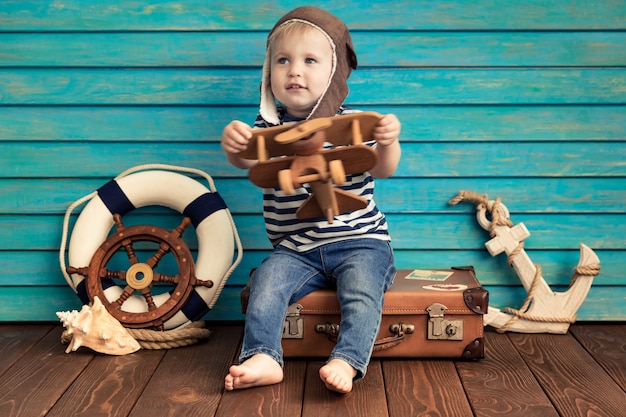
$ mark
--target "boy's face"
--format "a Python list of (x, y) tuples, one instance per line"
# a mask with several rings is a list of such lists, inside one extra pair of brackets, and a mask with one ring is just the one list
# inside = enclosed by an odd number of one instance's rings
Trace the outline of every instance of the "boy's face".
[(330, 44), (326, 36), (314, 27), (302, 33), (294, 36), (284, 37), (276, 42), (272, 48), (271, 64), (270, 68), (272, 93), (282, 105), (286, 107), (287, 113), (296, 117), (306, 118), (309, 114), (327, 87), (331, 75), (333, 64), (333, 52)]

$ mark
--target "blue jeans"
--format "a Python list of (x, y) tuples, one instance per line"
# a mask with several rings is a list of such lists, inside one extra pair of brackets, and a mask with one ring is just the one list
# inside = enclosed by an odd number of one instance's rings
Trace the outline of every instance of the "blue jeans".
[(284, 322), (288, 306), (314, 290), (325, 288), (336, 288), (341, 312), (340, 331), (336, 344), (328, 359), (342, 359), (357, 370), (357, 380), (365, 375), (381, 320), (384, 293), (393, 282), (395, 271), (393, 253), (389, 242), (370, 238), (362, 238), (326, 244), (302, 254), (280, 246), (276, 247), (257, 269), (252, 277), (250, 296), (247, 309), (243, 344), (240, 356), (241, 362), (258, 353), (267, 354), (283, 366), (283, 357), (281, 343)]

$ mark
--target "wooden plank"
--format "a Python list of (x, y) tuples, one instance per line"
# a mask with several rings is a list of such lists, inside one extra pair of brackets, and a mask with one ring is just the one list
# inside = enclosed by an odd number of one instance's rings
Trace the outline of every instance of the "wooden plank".
[(385, 390), (390, 417), (417, 416), (470, 416), (474, 415), (470, 406), (457, 372), (453, 361), (441, 360), (386, 360), (382, 362)]
[(531, 336), (523, 334), (510, 334), (509, 337), (543, 388), (553, 405), (561, 415), (591, 415), (613, 417), (623, 413), (623, 406), (626, 401), (626, 393), (604, 371), (589, 353), (582, 348), (571, 335), (556, 335), (539, 334)]
[[(626, 202), (623, 192), (626, 188), (626, 178), (616, 177), (600, 178), (591, 177), (513, 178), (431, 178), (410, 179), (399, 177), (376, 181), (375, 198), (380, 209), (386, 213), (476, 213), (475, 205), (466, 203), (455, 206), (448, 205), (448, 201), (460, 191), (469, 189), (487, 195), (491, 199), (500, 198), (512, 213), (571, 213), (622, 212)], [(110, 179), (75, 179), (71, 178), (35, 179), (0, 179), (0, 214), (64, 214), (73, 202), (103, 186)], [(262, 208), (262, 190), (254, 185), (246, 178), (216, 178), (214, 182), (217, 190), (225, 201), (232, 214), (255, 214)], [(165, 212), (157, 206), (150, 206), (154, 212)], [(72, 214), (78, 215), (84, 207), (77, 207)], [(201, 184), (207, 185), (204, 179), (198, 179)]]
[(97, 355), (94, 359), (46, 415), (50, 417), (59, 416), (87, 416), (85, 417), (128, 415), (143, 392), (148, 382), (165, 354), (164, 350), (143, 350), (130, 355), (115, 356)]
[[(9, 291), (0, 291), (0, 321), (42, 321), (47, 322), (56, 320), (56, 312), (81, 308), (81, 302), (69, 287), (41, 286), (30, 287), (12, 286)], [(579, 321), (599, 320), (597, 321), (624, 321), (623, 306), (626, 299), (626, 292), (623, 286), (615, 285), (607, 285), (599, 286), (593, 285), (577, 315)], [(245, 316), (241, 313), (240, 292), (243, 287), (234, 285), (225, 287), (214, 307), (205, 317), (206, 320), (216, 321), (225, 320), (243, 320)], [(523, 303), (527, 294), (521, 285), (494, 284), (484, 285), (490, 294), (490, 305), (500, 308), (509, 307), (519, 308)], [(441, 258), (434, 258), (426, 264), (417, 266), (423, 268), (434, 267), (449, 267), (449, 262), (445, 252), (441, 252)], [(567, 285), (551, 285), (551, 289), (556, 292), (563, 292), (569, 289)], [(482, 275), (483, 271), (479, 269), (478, 274)]]
[(599, 324), (595, 325), (585, 324), (577, 324), (569, 328), (578, 341), (593, 357), (624, 391), (626, 391), (626, 361), (624, 360), (626, 356), (626, 330), (622, 324)]
[[(459, 250), (449, 251), (396, 249), (394, 252), (396, 268), (401, 269), (423, 269), (466, 265), (470, 264), (474, 266), (478, 274), (479, 281), (484, 285), (516, 285), (520, 282), (513, 269), (509, 267), (503, 257), (492, 257), (485, 248), (472, 250)], [(0, 286), (51, 286), (66, 285), (61, 275), (57, 251), (25, 251), (0, 251), (0, 263), (3, 267), (3, 272), (0, 276)], [(568, 286), (574, 269), (578, 262), (580, 253), (577, 247), (566, 250), (526, 250), (531, 259), (542, 267), (543, 275), (551, 285)], [(623, 282), (623, 272), (626, 268), (626, 260), (622, 250), (604, 250), (595, 250), (601, 261), (601, 273), (594, 279), (593, 286), (620, 286)], [(248, 281), (250, 270), (258, 266), (265, 257), (269, 255), (270, 250), (246, 250), (242, 261), (227, 281), (227, 285), (242, 286)]]
[[(584, 243), (592, 248), (601, 248), (605, 250), (621, 250), (626, 243), (626, 227), (625, 214), (598, 213), (594, 215), (594, 227), (590, 229), (586, 223), (588, 214), (539, 214), (532, 213), (515, 215), (512, 220), (515, 224), (524, 223), (532, 235), (525, 242), (527, 249), (540, 250), (578, 249), (580, 243)], [(392, 214), (387, 215), (394, 248), (400, 250), (443, 250), (482, 249), (488, 238), (488, 233), (478, 225), (474, 217), (466, 213), (434, 214), (425, 213), (413, 214)], [(62, 216), (30, 215), (0, 216), (0, 250), (57, 250), (62, 227)], [(243, 246), (248, 250), (267, 250), (271, 248), (265, 233), (262, 215), (235, 215), (234, 220), (237, 225)], [(181, 219), (177, 216), (158, 216), (146, 213), (140, 217), (131, 215), (125, 216), (127, 226), (138, 224), (151, 224), (170, 229), (177, 227)], [(189, 235), (184, 239), (190, 248), (195, 249), (195, 236)], [(437, 230), (433, 231), (432, 226), (437, 224)]]
[[(554, 143), (545, 141), (539, 148), (532, 142), (510, 143), (496, 148), (492, 143), (470, 142), (445, 143), (408, 143), (403, 145), (402, 161), (395, 174), (395, 178), (405, 177), (409, 181), (417, 181), (422, 178), (461, 178), (472, 177), (467, 180), (470, 185), (474, 178), (515, 177), (626, 177), (626, 146), (618, 142), (595, 143), (591, 142)], [(203, 168), (214, 177), (233, 177), (246, 178), (246, 171), (235, 168), (227, 162), (219, 144), (156, 143), (142, 144), (133, 142), (97, 144), (75, 143), (9, 143), (2, 144), (0, 159), (0, 177), (79, 178), (89, 171), (91, 176), (110, 179), (129, 168), (144, 164), (167, 164)], [(458, 187), (451, 191), (451, 198), (459, 191)]]
[(531, 417), (558, 417), (559, 415), (554, 409), (550, 401), (537, 381), (507, 336), (491, 330), (485, 333), (485, 359), (478, 362), (457, 362), (456, 367), (476, 417), (484, 416)]
[(375, 360), (369, 364), (367, 373), (363, 379), (353, 385), (353, 390), (349, 394), (343, 395), (328, 390), (320, 380), (319, 371), (324, 362), (310, 361), (307, 366), (305, 395), (302, 404), (302, 417), (359, 417), (368, 415), (384, 417), (388, 416), (387, 403), (385, 396), (382, 372), (381, 361)]
[[(383, 32), (356, 31), (352, 36), (359, 63), (359, 68), (399, 66), (459, 66), (463, 67), (510, 66), (538, 67), (557, 66), (617, 66), (626, 64), (626, 56), (614, 52), (626, 48), (626, 34), (621, 32)], [(5, 53), (0, 56), (0, 67), (156, 67), (261, 66), (265, 56), (266, 32), (143, 32), (125, 33), (63, 32), (59, 33), (7, 33), (0, 35), (0, 43)]]
[[(363, 29), (424, 30), (466, 29), (623, 29), (626, 16), (622, 1), (604, 1), (590, 5), (585, 2), (531, 0), (513, 3), (503, 0), (476, 3), (470, 0), (449, 0), (416, 4), (410, 0), (397, 1), (392, 8), (384, 3), (363, 3), (355, 0), (338, 3), (330, 0), (316, 1), (317, 6), (335, 13), (353, 30)], [(232, 30), (247, 29), (268, 31), (279, 17), (298, 5), (297, 2), (269, 3), (262, 8), (252, 7), (246, 1), (231, 1), (227, 5), (198, 0), (187, 1), (183, 3), (171, 0), (152, 1), (149, 6), (139, 5), (131, 0), (118, 1), (114, 8), (105, 0), (93, 0), (69, 7), (46, 7), (36, 2), (24, 2), (17, 0), (7, 0), (0, 10), (0, 27), (7, 31), (30, 31), (34, 28), (41, 31), (101, 30), (105, 31), (180, 30)]]
[[(39, 321), (49, 322), (58, 320), (55, 312), (73, 310), (80, 310), (82, 304), (77, 296), (68, 286), (56, 287), (43, 286), (29, 287), (11, 286), (0, 291), (0, 321), (14, 321), (18, 322)], [(61, 333), (57, 333), (57, 339), (60, 339)]]
[(487, 196), (492, 200), (499, 198), (514, 216), (518, 213), (573, 213), (622, 212), (626, 202), (623, 191), (626, 187), (626, 180), (619, 178), (604, 178), (599, 177), (522, 177), (508, 178), (504, 177), (476, 178), (412, 178), (394, 177), (376, 182), (375, 198), (380, 209), (387, 213), (443, 213), (464, 211), (470, 213), (476, 213), (476, 205), (468, 203), (452, 206), (447, 203), (462, 190), (471, 190)]
[[(527, 249), (539, 250), (564, 249), (576, 250), (581, 242), (592, 248), (601, 248), (605, 250), (618, 250), (623, 248), (626, 243), (626, 214), (609, 214), (598, 213), (594, 215), (594, 227), (590, 229), (586, 223), (588, 214), (539, 214), (532, 213), (515, 215), (512, 219), (515, 224), (525, 223), (532, 236), (525, 241)], [(482, 249), (489, 236), (477, 223), (474, 217), (465, 213), (435, 214), (392, 214), (387, 215), (394, 248), (400, 250), (443, 250)], [(30, 215), (0, 216), (0, 250), (54, 250), (58, 248), (62, 225), (62, 216)], [(237, 225), (244, 249), (253, 250), (267, 250), (271, 248), (265, 233), (262, 215), (235, 215), (234, 220)], [(127, 226), (138, 224), (151, 224), (170, 229), (177, 227), (181, 219), (177, 216), (158, 216), (146, 213), (140, 217), (131, 215), (125, 216)], [(195, 249), (194, 236), (190, 235), (184, 239), (190, 248)], [(437, 224), (437, 230), (433, 231), (432, 226)], [(14, 237), (19, 230), (19, 238)]]
[(137, 417), (155, 415), (165, 415), (172, 416), (179, 415), (187, 417), (214, 415), (217, 409), (224, 390), (224, 376), (235, 358), (242, 333), (242, 326), (218, 326), (210, 328), (211, 334), (208, 340), (188, 347), (172, 349), (168, 351), (128, 417)]
[[(412, 142), (447, 142), (452, 141), (475, 142), (526, 142), (623, 141), (626, 136), (626, 106), (580, 105), (556, 106), (429, 106), (409, 105), (401, 107), (390, 107), (381, 103), (359, 108), (384, 113), (395, 113), (402, 122), (401, 144)], [(251, 124), (258, 111), (258, 105), (223, 107), (218, 105), (203, 107), (73, 107), (69, 106), (55, 107), (34, 106), (22, 107), (5, 106), (0, 113), (0, 142), (17, 141), (120, 142), (220, 142), (223, 127), (235, 118)], [(88, 171), (84, 171), (83, 176), (93, 175)]]
[[(215, 417), (261, 417), (300, 416), (305, 386), (303, 377), (306, 369), (306, 362), (298, 360), (289, 360), (285, 362), (283, 382), (274, 385), (224, 392), (217, 410)], [(223, 378), (228, 370), (223, 371), (220, 387), (224, 386)]]
[(2, 326), (2, 332), (0, 332), (0, 377), (17, 361), (24, 357), (33, 347), (39, 341), (56, 326), (52, 326), (48, 324), (7, 324)]
[(44, 416), (62, 396), (75, 379), (95, 357), (91, 350), (80, 350), (71, 354), (64, 353), (65, 347), (60, 344), (61, 327), (56, 325), (56, 330), (50, 331), (30, 349), (28, 355), (23, 357), (1, 376), (0, 383), (0, 415), (7, 417), (18, 416)]
[[(356, 107), (384, 103), (389, 105), (510, 104), (624, 104), (623, 92), (626, 88), (626, 72), (617, 68), (482, 69), (451, 69), (431, 68), (369, 69), (357, 70), (349, 79), (350, 93), (346, 103)], [(258, 87), (261, 74), (258, 69), (132, 69), (7, 69), (0, 69), (0, 77), (6, 81), (0, 85), (0, 105), (145, 105), (149, 103), (164, 105), (253, 105), (258, 103)]]
[[(65, 213), (73, 202), (96, 191), (113, 178), (99, 179), (22, 179), (0, 179), (0, 213), (5, 214), (17, 212), (44, 213)], [(217, 179), (213, 181), (218, 192), (226, 202), (231, 212), (257, 212), (262, 206), (262, 190), (251, 183), (247, 178), (233, 179)], [(209, 185), (204, 178), (194, 178), (208, 189)], [(167, 210), (156, 206), (150, 206), (155, 211), (163, 213)], [(79, 206), (72, 212), (77, 216), (85, 206)]]

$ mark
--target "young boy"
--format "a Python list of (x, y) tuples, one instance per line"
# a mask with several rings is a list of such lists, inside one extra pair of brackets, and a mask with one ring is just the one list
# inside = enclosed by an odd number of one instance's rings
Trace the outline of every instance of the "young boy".
[[(372, 145), (377, 149), (378, 163), (369, 173), (349, 176), (342, 188), (365, 198), (369, 202), (365, 209), (336, 216), (330, 225), (325, 217), (302, 220), (296, 218), (295, 211), (309, 195), (308, 187), (301, 187), (292, 195), (286, 195), (278, 189), (264, 189), (264, 215), (267, 233), (274, 249), (254, 273), (247, 310), (243, 345), (240, 357), (241, 364), (232, 366), (225, 378), (225, 389), (230, 390), (278, 383), (283, 380), (281, 339), (287, 307), (311, 291), (329, 287), (336, 288), (341, 310), (340, 334), (328, 361), (319, 371), (320, 377), (328, 389), (342, 393), (350, 392), (354, 382), (365, 375), (380, 324), (384, 293), (392, 283), (395, 273), (394, 261), (385, 217), (373, 201), (373, 177), (384, 178), (393, 174), (397, 167), (401, 152), (398, 139), (401, 125), (395, 114), (387, 114), (380, 120), (374, 131)], [(348, 93), (347, 79), (357, 63), (349, 32), (344, 23), (331, 14), (313, 7), (301, 7), (290, 12), (278, 21), (270, 33), (263, 71), (260, 111), (254, 126), (265, 127), (320, 117), (327, 117), (355, 112), (341, 106)], [(229, 161), (236, 167), (246, 169), (257, 163), (236, 156), (247, 147), (252, 131), (246, 123), (234, 120), (223, 129), (222, 147)]]

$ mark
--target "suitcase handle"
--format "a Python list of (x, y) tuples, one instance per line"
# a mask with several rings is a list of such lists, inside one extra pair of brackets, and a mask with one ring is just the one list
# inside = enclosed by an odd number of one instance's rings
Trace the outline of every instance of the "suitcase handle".
[[(403, 323), (394, 323), (390, 325), (389, 330), (393, 335), (376, 340), (374, 343), (373, 351), (380, 351), (388, 349), (398, 345), (404, 340), (406, 335), (414, 332), (414, 325)], [(314, 330), (318, 333), (325, 333), (331, 342), (336, 343), (340, 327), (338, 324), (327, 323), (325, 324), (317, 324)]]

